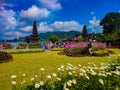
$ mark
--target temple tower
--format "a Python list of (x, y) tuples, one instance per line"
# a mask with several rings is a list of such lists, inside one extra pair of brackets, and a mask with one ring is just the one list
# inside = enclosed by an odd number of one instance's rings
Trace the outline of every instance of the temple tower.
[(87, 28), (85, 24), (83, 27), (82, 36), (84, 37), (88, 37)]
[(32, 38), (32, 43), (38, 43), (39, 41), (38, 31), (37, 30), (36, 21), (34, 21), (33, 25)]

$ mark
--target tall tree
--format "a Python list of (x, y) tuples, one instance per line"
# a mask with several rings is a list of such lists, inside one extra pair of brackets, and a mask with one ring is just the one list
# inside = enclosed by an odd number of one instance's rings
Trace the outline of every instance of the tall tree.
[(118, 30), (119, 28), (120, 30), (120, 13), (116, 13), (113, 12), (106, 14), (106, 16), (101, 20), (100, 25), (103, 26), (103, 34), (113, 33), (114, 32)]
[(49, 40), (53, 43), (54, 43), (59, 40), (58, 36), (54, 35), (50, 36)]

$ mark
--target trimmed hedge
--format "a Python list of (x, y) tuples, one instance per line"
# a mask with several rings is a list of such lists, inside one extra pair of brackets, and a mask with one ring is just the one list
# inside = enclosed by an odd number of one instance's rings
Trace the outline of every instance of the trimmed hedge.
[(12, 55), (4, 51), (0, 51), (0, 63), (6, 62), (12, 60), (13, 59)]
[(98, 51), (92, 51), (92, 56), (109, 56), (109, 52), (108, 52), (105, 50), (100, 50)]
[[(29, 45), (28, 43), (28, 48), (31, 49), (40, 48), (40, 44), (38, 43), (30, 43)], [(24, 44), (18, 44), (20, 45), (16, 48), (19, 49), (26, 49), (27, 45), (26, 43), (22, 43)]]
[(44, 50), (42, 49), (32, 49), (34, 50), (26, 49), (28, 50), (24, 49), (26, 50), (9, 50), (8, 53), (13, 54), (20, 54), (31, 53), (35, 53), (44, 52)]
[(63, 48), (52, 48), (51, 51), (63, 51), (65, 49)]

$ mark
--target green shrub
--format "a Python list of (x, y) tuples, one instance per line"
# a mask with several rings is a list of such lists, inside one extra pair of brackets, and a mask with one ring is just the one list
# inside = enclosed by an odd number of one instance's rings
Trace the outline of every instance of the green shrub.
[(101, 50), (97, 51), (92, 51), (92, 56), (108, 56), (110, 54), (105, 50)]
[(18, 54), (31, 53), (35, 53), (44, 52), (44, 50), (42, 49), (37, 49), (29, 50), (31, 49), (27, 49), (25, 50), (9, 50), (8, 53), (13, 54)]
[(51, 51), (60, 51), (64, 50), (64, 48), (52, 48)]
[(92, 46), (92, 51), (104, 50), (105, 50), (105, 47), (99, 46)]
[(12, 55), (4, 51), (0, 51), (0, 63), (8, 61), (13, 59)]
[[(40, 48), (40, 44), (38, 43), (30, 43), (29, 45), (28, 43), (28, 48), (31, 49)], [(16, 48), (19, 49), (26, 49), (27, 45), (26, 43), (22, 43), (24, 44), (18, 44), (20, 45)]]

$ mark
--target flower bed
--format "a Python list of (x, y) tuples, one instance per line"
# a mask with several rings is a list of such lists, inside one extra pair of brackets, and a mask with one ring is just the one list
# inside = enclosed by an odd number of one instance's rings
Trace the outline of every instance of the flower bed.
[[(89, 42), (80, 42), (78, 43), (70, 43), (65, 45), (64, 47), (65, 49), (64, 48), (64, 53), (68, 56), (79, 56), (77, 57), (83, 56), (90, 55), (89, 49), (88, 46)], [(104, 43), (96, 42), (92, 42), (92, 51), (94, 51), (105, 50), (106, 46), (106, 44)], [(96, 54), (91, 54), (94, 55)], [(104, 54), (103, 53), (103, 55), (104, 55)], [(106, 53), (106, 55), (107, 55), (107, 54)]]
[[(120, 57), (117, 58), (117, 59), (119, 62), (113, 63), (111, 60), (111, 62), (107, 64), (105, 63), (101, 63), (99, 67), (94, 64), (93, 62), (87, 64), (89, 65), (86, 67), (79, 64), (76, 66), (73, 65), (69, 63), (66, 65), (62, 65), (58, 68), (56, 73), (51, 73), (53, 74), (46, 75), (47, 70), (44, 68), (40, 68), (40, 74), (38, 75), (34, 75), (30, 80), (26, 81), (27, 75), (25, 74), (22, 75), (23, 79), (22, 78), (21, 82), (17, 82), (17, 75), (13, 75), (11, 76), (12, 82), (12, 89), (15, 90), (20, 90), (18, 89), (25, 90), (118, 90), (120, 89)], [(31, 83), (28, 83), (29, 82)]]

